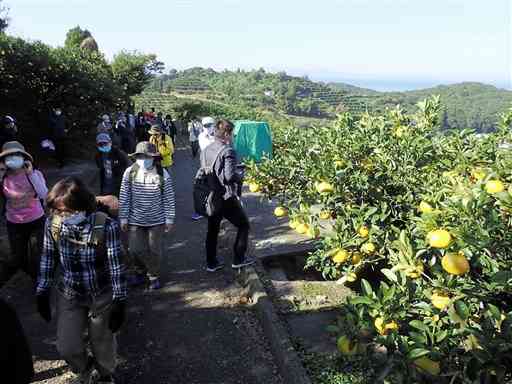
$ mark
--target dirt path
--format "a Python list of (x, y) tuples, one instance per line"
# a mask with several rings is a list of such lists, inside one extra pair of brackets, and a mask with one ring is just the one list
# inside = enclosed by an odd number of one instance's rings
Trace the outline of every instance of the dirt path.
[[(191, 159), (188, 149), (183, 144), (177, 152), (174, 173), (177, 197), (177, 215), (176, 231), (168, 236), (162, 276), (164, 287), (156, 294), (139, 289), (130, 292), (128, 319), (120, 335), (120, 363), (119, 376), (122, 383), (153, 384), (215, 384), (283, 383), (277, 371), (261, 328), (252, 310), (244, 304), (243, 288), (238, 282), (244, 280), (229, 268), (212, 275), (204, 272), (204, 241), (206, 230), (206, 221), (194, 222), (190, 219), (192, 212), (191, 194), (192, 190), (191, 180), (197, 166)], [(55, 347), (55, 321), (48, 325), (41, 320), (35, 311), (31, 283), (25, 276), (17, 275), (0, 293), (5, 298), (16, 307), (32, 345), (37, 373), (34, 383), (65, 384), (70, 375), (64, 362), (60, 360)], [(225, 257), (227, 262), (231, 262), (231, 252), (224, 236), (219, 254)]]

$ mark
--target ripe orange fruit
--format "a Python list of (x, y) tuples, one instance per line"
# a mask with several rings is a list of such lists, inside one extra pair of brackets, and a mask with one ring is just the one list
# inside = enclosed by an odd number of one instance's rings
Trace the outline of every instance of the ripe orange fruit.
[(431, 298), (431, 302), (434, 307), (439, 309), (442, 310), (446, 308), (450, 303), (451, 300), (449, 296), (442, 292), (436, 291), (432, 294)]
[(340, 249), (334, 254), (333, 258), (333, 261), (337, 264), (339, 264), (343, 263), (348, 259), (349, 255), (348, 251), (344, 249)]
[(275, 208), (274, 213), (276, 217), (282, 217), (287, 215), (287, 209), (281, 206), (279, 206)]
[(504, 184), (499, 180), (489, 180), (485, 185), (485, 189), (487, 193), (492, 194), (503, 192), (505, 188)]
[(261, 190), (261, 186), (257, 183), (253, 182), (249, 184), (249, 188), (250, 192), (255, 193), (259, 192)]
[(369, 242), (366, 243), (361, 246), (361, 251), (366, 254), (372, 254), (376, 251), (376, 247), (373, 243)]
[(309, 225), (304, 223), (299, 223), (295, 229), (297, 233), (302, 234), (306, 234), (309, 230)]
[(441, 261), (442, 266), (445, 271), (451, 274), (456, 275), (462, 275), (468, 272), (470, 268), (470, 265), (463, 252), (459, 252), (457, 253), (448, 253), (444, 255)]
[(317, 191), (322, 194), (326, 194), (331, 193), (334, 191), (334, 187), (329, 183), (324, 181), (319, 183), (316, 186)]
[(418, 210), (422, 213), (430, 213), (433, 211), (433, 207), (428, 203), (424, 201), (421, 201), (419, 205)]
[(431, 231), (427, 236), (428, 241), (430, 246), (434, 248), (437, 248), (442, 249), (448, 247), (452, 239), (451, 234), (447, 231), (442, 229), (438, 229), (438, 230)]
[(358, 229), (358, 233), (360, 237), (366, 238), (369, 234), (369, 230), (367, 226), (363, 225)]

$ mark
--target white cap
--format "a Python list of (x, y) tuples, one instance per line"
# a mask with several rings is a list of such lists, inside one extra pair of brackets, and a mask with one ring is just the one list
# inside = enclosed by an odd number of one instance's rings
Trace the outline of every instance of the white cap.
[(204, 117), (202, 120), (202, 125), (204, 126), (210, 124), (211, 124), (215, 125), (216, 123), (215, 119), (211, 117), (207, 116), (209, 117)]

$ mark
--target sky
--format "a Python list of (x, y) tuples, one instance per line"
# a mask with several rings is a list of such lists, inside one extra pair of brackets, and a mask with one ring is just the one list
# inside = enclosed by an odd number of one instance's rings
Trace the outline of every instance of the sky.
[(34, 40), (40, 40), (54, 46), (63, 45), (66, 32), (76, 25), (89, 29), (108, 58), (123, 49), (157, 54), (168, 68), (183, 69), (198, 66), (220, 69), (256, 69), (261, 67), (271, 71), (282, 71), (323, 81), (343, 81), (380, 90), (403, 90), (464, 81), (479, 81), (505, 88), (512, 88), (512, 0), (308, 0), (15, 0), (2, 0), (10, 9), (11, 24), (7, 33)]

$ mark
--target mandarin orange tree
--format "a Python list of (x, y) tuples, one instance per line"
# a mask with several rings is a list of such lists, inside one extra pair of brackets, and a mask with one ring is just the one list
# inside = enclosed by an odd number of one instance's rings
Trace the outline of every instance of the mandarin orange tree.
[[(482, 136), (470, 131), (439, 131), (440, 97), (432, 97), (418, 104), (418, 112), (406, 115), (399, 107), (380, 115), (366, 113), (356, 118), (346, 113), (339, 116), (333, 127), (313, 127), (305, 130), (287, 126), (274, 130), (275, 152), (272, 160), (249, 166), (249, 178), (253, 188), (280, 202), (279, 214), (289, 214), (290, 226), (299, 232), (317, 238), (318, 248), (308, 256), (307, 266), (321, 271), (325, 278), (336, 279), (341, 283), (360, 281), (361, 293), (349, 299), (344, 309), (344, 320), (337, 328), (341, 353), (370, 350), (362, 347), (371, 335), (372, 342), (384, 346), (387, 353), (381, 377), (392, 374), (406, 382), (503, 382), (510, 375), (512, 344), (512, 303), (511, 299), (512, 265), (512, 172), (512, 136), (510, 132), (512, 109), (502, 115), (494, 133)], [(360, 278), (373, 269), (371, 281)]]

